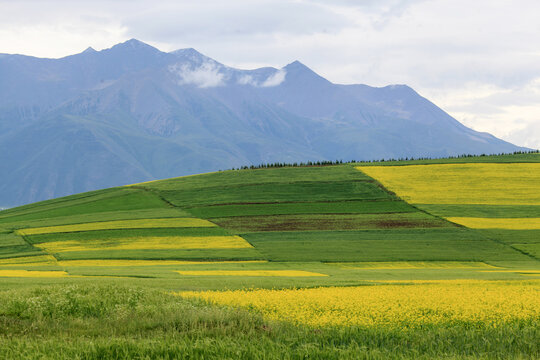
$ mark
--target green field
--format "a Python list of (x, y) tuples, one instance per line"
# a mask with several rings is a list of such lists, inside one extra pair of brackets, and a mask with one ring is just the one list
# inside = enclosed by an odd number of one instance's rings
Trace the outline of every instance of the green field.
[[(56, 359), (149, 358), (322, 358), (426, 359), (439, 358), (534, 359), (539, 357), (540, 306), (519, 303), (540, 294), (540, 230), (501, 228), (480, 229), (456, 223), (451, 219), (526, 219), (533, 224), (540, 216), (540, 204), (535, 204), (540, 178), (540, 157), (537, 153), (450, 159), (234, 170), (156, 181), (74, 195), (0, 211), (0, 358)], [(502, 299), (488, 306), (493, 312), (512, 299), (518, 306), (531, 307), (529, 317), (513, 315), (494, 324), (473, 320), (487, 314), (472, 314), (469, 320), (438, 320), (439, 309), (416, 309), (428, 323), (419, 327), (378, 323), (344, 324), (340, 326), (295, 322), (255, 310), (256, 304), (231, 306), (179, 295), (186, 291), (213, 291), (255, 289), (287, 289), (329, 287), (370, 287), (376, 300), (405, 289), (421, 289), (425, 282), (457, 296), (466, 296), (462, 288), (484, 286)], [(510, 170), (499, 176), (491, 164), (505, 164)], [(457, 164), (441, 177), (435, 166)], [(340, 303), (331, 303), (329, 313), (340, 310)], [(523, 166), (529, 166), (525, 177), (518, 176)], [(455, 306), (472, 303), (466, 297)]]

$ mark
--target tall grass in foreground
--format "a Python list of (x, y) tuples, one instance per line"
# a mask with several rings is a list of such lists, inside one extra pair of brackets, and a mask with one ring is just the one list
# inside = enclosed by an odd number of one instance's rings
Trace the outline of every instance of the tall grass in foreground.
[(150, 289), (107, 285), (68, 285), (0, 291), (0, 358), (27, 359), (168, 359), (184, 358), (189, 359), (227, 358), (232, 359), (295, 359), (308, 358), (331, 359), (343, 358), (358, 359), (428, 359), (437, 358), (534, 359), (540, 356), (538, 344), (539, 328), (530, 322), (510, 321), (499, 327), (470, 327), (457, 323), (450, 326), (432, 326), (409, 329), (342, 327), (314, 328), (264, 320), (258, 315), (242, 310), (210, 305), (195, 299), (186, 299)]

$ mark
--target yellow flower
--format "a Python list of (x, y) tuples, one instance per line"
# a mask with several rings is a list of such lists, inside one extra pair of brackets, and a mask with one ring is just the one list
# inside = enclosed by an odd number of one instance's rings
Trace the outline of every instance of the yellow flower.
[(487, 218), (465, 217), (448, 217), (447, 220), (470, 228), (481, 229), (494, 229), (527, 230), (533, 230), (540, 229), (540, 218)]
[(191, 271), (183, 271), (175, 271), (182, 275), (191, 276), (264, 276), (293, 277), (318, 277), (329, 276), (325, 274), (299, 270), (213, 270)]
[(218, 304), (243, 307), (257, 311), (267, 318), (275, 320), (286, 320), (296, 323), (319, 327), (324, 326), (350, 326), (373, 327), (379, 326), (391, 328), (416, 327), (428, 325), (449, 324), (459, 322), (480, 323), (484, 326), (492, 326), (514, 320), (540, 321), (540, 280), (502, 282), (475, 280), (440, 280), (438, 281), (408, 281), (416, 285), (400, 285), (396, 284), (355, 287), (336, 287), (290, 290), (257, 290), (189, 292), (178, 293), (184, 297), (194, 297)]
[(75, 267), (83, 266), (94, 267), (119, 267), (142, 266), (191, 265), (225, 264), (262, 263), (266, 263), (266, 260), (229, 261), (191, 261), (169, 260), (63, 260), (58, 262), (58, 266)]
[(48, 242), (34, 245), (51, 253), (55, 253), (75, 251), (126, 250), (149, 249), (226, 249), (253, 248), (250, 244), (242, 238), (238, 236), (222, 236), (190, 237), (173, 236), (169, 237), (154, 237), (126, 238), (114, 239), (114, 242), (103, 240), (72, 240), (52, 242)]
[(0, 277), (34, 277), (38, 278), (45, 277), (65, 277), (70, 276), (66, 272), (62, 271), (39, 271), (17, 270), (0, 270)]
[(397, 194), (405, 200), (417, 204), (474, 204), (497, 205), (540, 205), (540, 163), (515, 163), (507, 164), (485, 163), (477, 163), (475, 164), (440, 164), (397, 166), (360, 166), (356, 168), (379, 181), (386, 187)]

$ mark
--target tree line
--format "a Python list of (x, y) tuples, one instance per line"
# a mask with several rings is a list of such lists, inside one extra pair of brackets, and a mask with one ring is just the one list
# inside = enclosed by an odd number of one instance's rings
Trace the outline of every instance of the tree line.
[(305, 167), (326, 166), (356, 163), (372, 163), (385, 162), (429, 160), (446, 159), (469, 158), (475, 157), (498, 156), (540, 153), (540, 150), (533, 150), (529, 151), (518, 151), (511, 153), (487, 154), (464, 154), (455, 156), (439, 157), (416, 157), (384, 158), (376, 160), (348, 160), (350, 161), (336, 160), (333, 161), (329, 160), (312, 161), (287, 163), (285, 162), (263, 163), (256, 165), (247, 165), (236, 168), (232, 168), (229, 170), (242, 170), (253, 169), (272, 168), (295, 167)]

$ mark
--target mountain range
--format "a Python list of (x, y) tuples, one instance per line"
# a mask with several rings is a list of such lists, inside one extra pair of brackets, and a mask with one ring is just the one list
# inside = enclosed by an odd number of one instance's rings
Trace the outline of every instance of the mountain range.
[(335, 84), (318, 75), (302, 63), (295, 61), (280, 69), (268, 67), (251, 70), (240, 70), (226, 66), (192, 49), (183, 49), (167, 53), (133, 39), (101, 51), (89, 48), (82, 53), (58, 59), (46, 59), (20, 55), (0, 54), (0, 206), (13, 206), (90, 190), (144, 181), (262, 163), (326, 160), (363, 160), (406, 157), (440, 157), (464, 154), (498, 153), (526, 150), (485, 133), (477, 132), (463, 125), (406, 85), (379, 87)]

